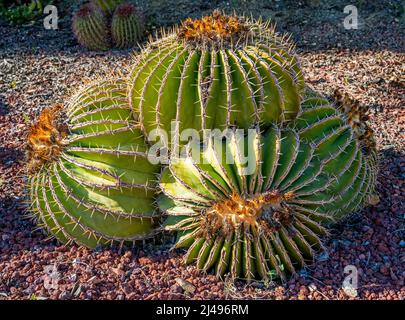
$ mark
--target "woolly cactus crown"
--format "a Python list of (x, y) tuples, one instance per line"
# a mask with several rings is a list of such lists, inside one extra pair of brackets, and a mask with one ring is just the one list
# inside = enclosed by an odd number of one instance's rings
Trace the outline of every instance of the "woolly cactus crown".
[(63, 115), (62, 105), (57, 105), (51, 108), (46, 109), (41, 113), (36, 123), (30, 127), (28, 135), (28, 149), (27, 147), (28, 165), (29, 170), (31, 173), (44, 165), (57, 159), (63, 151), (64, 145), (63, 139), (67, 136), (67, 127), (61, 119)]

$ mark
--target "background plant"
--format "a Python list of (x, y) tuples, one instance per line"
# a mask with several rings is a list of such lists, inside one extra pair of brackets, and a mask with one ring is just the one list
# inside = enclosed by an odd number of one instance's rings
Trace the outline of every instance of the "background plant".
[(142, 38), (144, 30), (144, 25), (143, 18), (134, 5), (130, 3), (125, 3), (118, 5), (114, 12), (112, 19), (111, 26), (111, 33), (113, 41), (116, 47), (121, 48), (126, 48), (135, 46), (140, 39)]
[(91, 0), (91, 3), (103, 10), (103, 11), (106, 15), (111, 16), (114, 12), (118, 5), (122, 3), (125, 0)]
[(143, 18), (137, 8), (132, 4), (128, 2), (109, 0), (95, 0), (81, 5), (78, 10), (74, 13), (72, 22), (74, 33), (79, 43), (90, 50), (99, 50), (103, 51), (107, 50), (113, 46), (120, 48), (126, 48), (134, 46), (143, 36), (144, 28)]

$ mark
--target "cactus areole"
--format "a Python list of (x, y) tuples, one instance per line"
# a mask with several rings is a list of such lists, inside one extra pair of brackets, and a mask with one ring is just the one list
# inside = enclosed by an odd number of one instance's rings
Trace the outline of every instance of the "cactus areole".
[[(197, 20), (187, 19), (181, 25), (159, 39), (150, 43), (136, 61), (130, 76), (130, 99), (132, 108), (140, 114), (140, 118), (144, 131), (148, 134), (154, 129), (159, 128), (172, 135), (179, 134), (185, 129), (194, 129), (200, 132), (204, 129), (223, 129), (233, 126), (246, 129), (257, 123), (265, 125), (294, 119), (300, 108), (300, 99), (303, 89), (303, 79), (299, 65), (294, 53), (293, 46), (286, 37), (279, 36), (269, 24), (236, 16), (226, 16), (216, 11), (211, 15)], [(171, 130), (171, 121), (176, 121), (176, 131)]]
[(126, 99), (126, 82), (122, 80), (110, 80), (96, 83), (87, 87), (72, 98), (67, 105), (54, 107), (43, 111), (28, 133), (28, 143), (30, 202), (33, 215), (41, 226), (63, 243), (74, 242), (92, 248), (100, 244), (133, 242), (154, 236), (157, 219), (154, 202), (156, 179), (159, 169), (147, 160), (147, 148), (140, 130), (133, 119), (132, 113)]
[(166, 211), (168, 218), (165, 224), (166, 229), (178, 232), (176, 247), (187, 247), (186, 262), (195, 262), (198, 268), (208, 271), (213, 270), (219, 278), (229, 273), (233, 278), (270, 280), (277, 277), (284, 279), (313, 260), (322, 248), (322, 238), (327, 235), (329, 225), (348, 216), (373, 200), (377, 169), (375, 150), (365, 149), (350, 121), (324, 98), (309, 95), (302, 103), (302, 109), (295, 120), (285, 127), (274, 126), (263, 132), (257, 128), (249, 135), (238, 135), (235, 130), (225, 141), (212, 139), (203, 149), (200, 145), (190, 144), (187, 156), (171, 159), (170, 165), (162, 173), (160, 185), (163, 192), (158, 201), (162, 210)]

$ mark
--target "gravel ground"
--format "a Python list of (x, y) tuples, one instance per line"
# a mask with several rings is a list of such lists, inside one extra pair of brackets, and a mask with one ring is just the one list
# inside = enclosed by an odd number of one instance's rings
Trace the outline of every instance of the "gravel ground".
[[(88, 52), (78, 47), (68, 27), (68, 18), (62, 19), (61, 30), (48, 32), (38, 25), (18, 29), (0, 24), (0, 147), (0, 299), (252, 299), (405, 299), (405, 254), (404, 219), (405, 137), (404, 30), (389, 6), (366, 8), (360, 30), (345, 31), (340, 25), (343, 18), (341, 7), (327, 6), (322, 15), (317, 10), (312, 16), (314, 23), (295, 23), (311, 15), (297, 8), (290, 17), (282, 9), (276, 19), (283, 20), (278, 29), (292, 32), (300, 51), (307, 82), (326, 94), (330, 94), (337, 88), (344, 89), (369, 108), (371, 126), (375, 131), (381, 162), (378, 184), (381, 202), (377, 205), (366, 209), (336, 227), (327, 242), (327, 251), (319, 256), (318, 263), (303, 270), (286, 284), (240, 283), (220, 282), (212, 275), (203, 274), (194, 268), (183, 264), (180, 251), (168, 251), (168, 245), (161, 245), (153, 251), (148, 245), (141, 249), (116, 248), (91, 251), (75, 246), (69, 248), (48, 239), (30, 220), (24, 219), (23, 199), (24, 181), (23, 176), (25, 133), (30, 123), (45, 106), (61, 101), (85, 80), (125, 71), (131, 60), (127, 51), (113, 51), (101, 54)], [(344, 269), (348, 265), (357, 266), (359, 274), (358, 292), (343, 291)], [(187, 8), (192, 15), (212, 9), (205, 6)], [(263, 8), (264, 14), (273, 15), (273, 11)], [(161, 19), (155, 14), (154, 21)]]

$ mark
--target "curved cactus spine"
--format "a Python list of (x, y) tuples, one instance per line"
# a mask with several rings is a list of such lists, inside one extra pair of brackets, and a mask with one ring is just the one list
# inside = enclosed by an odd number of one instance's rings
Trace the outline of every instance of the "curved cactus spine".
[(112, 38), (115, 45), (119, 48), (124, 48), (133, 47), (142, 36), (144, 28), (143, 20), (141, 16), (138, 14), (134, 5), (127, 3), (123, 3), (118, 6), (115, 11), (112, 19), (111, 30)]
[(293, 48), (288, 39), (278, 36), (269, 24), (233, 16), (223, 16), (216, 10), (212, 16), (204, 17), (200, 20), (187, 19), (181, 26), (148, 46), (135, 64), (130, 77), (131, 86), (130, 91), (131, 107), (139, 113), (144, 130), (148, 134), (154, 129), (158, 128), (170, 133), (171, 121), (176, 120), (178, 125), (177, 131), (172, 134), (178, 134), (184, 129), (194, 129), (199, 130), (216, 128), (223, 129), (233, 125), (246, 129), (258, 122), (266, 124), (294, 119), (299, 110), (300, 96), (303, 90), (303, 78)]
[[(217, 276), (222, 277), (229, 272), (232, 278), (255, 279), (270, 279), (276, 276), (283, 279), (314, 259), (317, 251), (323, 249), (322, 238), (328, 234), (328, 226), (354, 212), (367, 203), (374, 190), (376, 169), (375, 152), (365, 153), (345, 117), (325, 99), (316, 96), (306, 98), (297, 119), (284, 128), (273, 126), (263, 134), (258, 127), (251, 135), (244, 136), (233, 130), (226, 141), (210, 139), (204, 148), (190, 143), (187, 156), (172, 159), (170, 164), (161, 175), (160, 184), (163, 194), (158, 198), (159, 207), (167, 213), (166, 229), (178, 232), (176, 247), (188, 247), (185, 259), (188, 263), (195, 262), (200, 269), (208, 271), (214, 269)], [(245, 156), (248, 163), (242, 162)]]
[(154, 198), (157, 184), (156, 175), (159, 171), (159, 167), (152, 165), (147, 158), (147, 148), (141, 132), (134, 120), (126, 98), (127, 83), (121, 79), (96, 83), (87, 87), (72, 98), (65, 108), (57, 107), (43, 111), (37, 123), (31, 127), (28, 138), (29, 144), (30, 193), (33, 215), (48, 232), (64, 243), (71, 241), (92, 248), (100, 244), (106, 245), (116, 242), (133, 242), (151, 237), (156, 233), (155, 226), (158, 218), (154, 202)]
[(111, 16), (118, 5), (124, 1), (122, 0), (91, 0), (91, 3), (96, 6), (100, 8), (107, 16)]
[(97, 7), (91, 4), (86, 4), (81, 6), (77, 12), (76, 11), (73, 17), (72, 24), (73, 31), (79, 43), (85, 47), (91, 50), (102, 50), (100, 51), (108, 50), (110, 46), (108, 28), (108, 22), (106, 17), (104, 13)]

